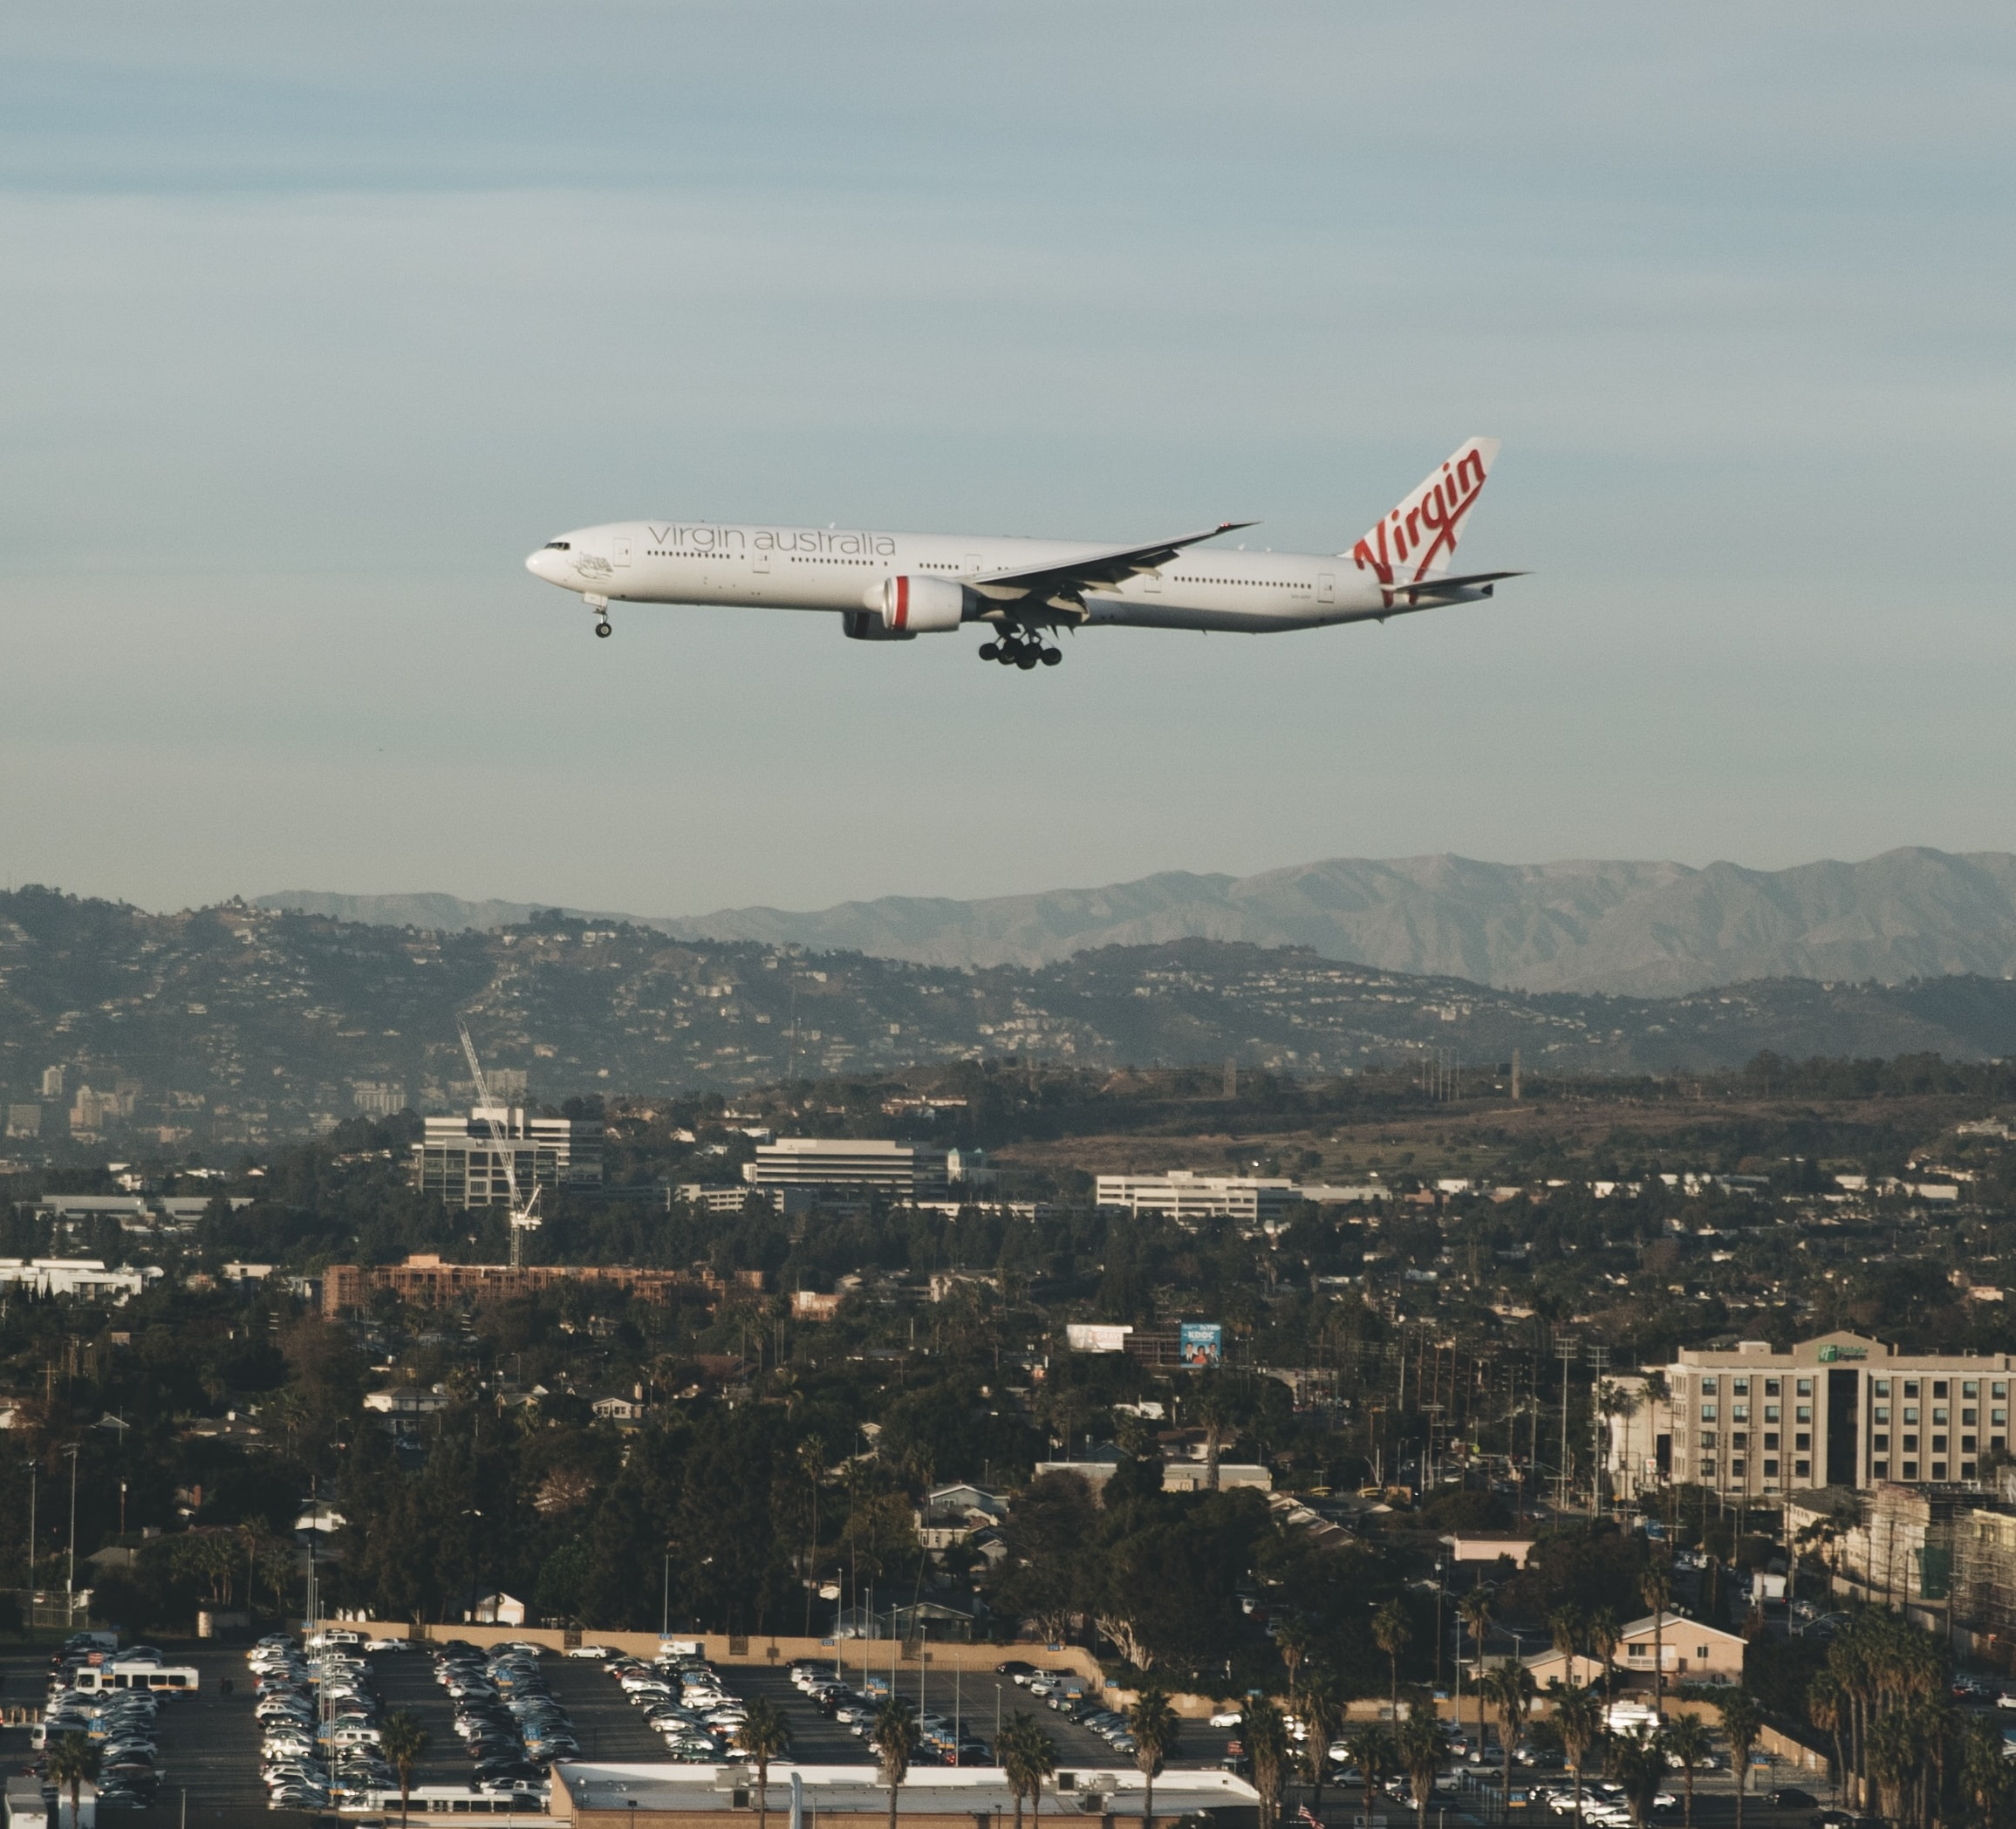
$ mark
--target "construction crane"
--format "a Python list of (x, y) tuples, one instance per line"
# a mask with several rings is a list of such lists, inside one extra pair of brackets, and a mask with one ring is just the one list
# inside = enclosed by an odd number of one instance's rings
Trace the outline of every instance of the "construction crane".
[(522, 1268), (522, 1243), (524, 1232), (536, 1229), (543, 1223), (536, 1211), (540, 1189), (534, 1185), (529, 1199), (522, 1199), (515, 1166), (516, 1151), (508, 1116), (500, 1125), (480, 1064), (478, 1055), (466, 1023), (458, 1019), (458, 1034), (476, 1089), (478, 1105), (490, 1130), (492, 1143), (498, 1145), (504, 1168), (509, 1194), (509, 1261), (512, 1270)]

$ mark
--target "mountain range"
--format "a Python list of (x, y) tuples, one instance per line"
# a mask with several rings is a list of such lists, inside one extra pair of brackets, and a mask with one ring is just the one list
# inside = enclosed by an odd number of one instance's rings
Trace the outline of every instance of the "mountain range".
[[(1307, 949), (1320, 958), (1416, 976), (1459, 978), (1502, 989), (1651, 997), (1679, 996), (1734, 982), (1780, 978), (1891, 984), (1961, 973), (1999, 979), (2016, 973), (2016, 855), (1901, 848), (1859, 863), (1822, 861), (1772, 872), (1719, 862), (1699, 869), (1669, 862), (1592, 861), (1512, 866), (1445, 855), (1397, 860), (1332, 859), (1244, 877), (1168, 871), (1123, 884), (971, 900), (892, 896), (802, 912), (754, 906), (670, 918), (569, 910), (595, 919), (625, 920), (688, 941), (752, 941), (954, 967), (1042, 966), (1090, 950), (1194, 939)], [(359, 923), (453, 932), (497, 929), (525, 921), (535, 905), (433, 894), (370, 896), (294, 891), (258, 897), (258, 904)]]
[(2016, 1056), (2016, 981), (1950, 973), (1892, 986), (1777, 978), (1664, 999), (1497, 989), (1450, 975), (1407, 975), (1322, 958), (1311, 950), (1199, 938), (1093, 948), (1042, 966), (947, 966), (737, 940), (685, 941), (641, 925), (539, 916), (519, 926), (454, 931), (351, 923), (234, 903), (167, 915), (32, 887), (0, 895), (0, 1095), (10, 1138), (47, 1138), (69, 1132), (224, 1145), (324, 1130), (353, 1110), (454, 1109), (472, 1099), (456, 1027), (466, 1019), (499, 1089), (552, 1102), (597, 1090), (643, 1095), (722, 1092), (808, 1075), (873, 1073), (1009, 1055), (1093, 1068), (1235, 1062), (1303, 1077), (1440, 1061), (1489, 1071), (1516, 1051), (1541, 1076), (1737, 1066), (1766, 1048), (1789, 1056)]

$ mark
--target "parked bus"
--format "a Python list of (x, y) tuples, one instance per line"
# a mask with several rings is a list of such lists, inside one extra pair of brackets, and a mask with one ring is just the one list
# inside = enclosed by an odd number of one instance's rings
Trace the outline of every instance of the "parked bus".
[(169, 1665), (148, 1662), (126, 1662), (114, 1659), (100, 1665), (81, 1667), (71, 1680), (73, 1688), (85, 1693), (118, 1689), (142, 1689), (159, 1694), (195, 1693), (199, 1686), (199, 1672), (195, 1667)]

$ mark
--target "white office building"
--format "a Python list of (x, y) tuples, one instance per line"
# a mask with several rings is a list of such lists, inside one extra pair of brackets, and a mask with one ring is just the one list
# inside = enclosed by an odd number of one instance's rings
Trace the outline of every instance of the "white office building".
[(509, 1174), (515, 1174), (522, 1198), (538, 1188), (558, 1190), (599, 1184), (603, 1175), (601, 1123), (530, 1116), (523, 1107), (475, 1107), (468, 1117), (427, 1117), (423, 1139), (413, 1146), (413, 1171), (417, 1187), (456, 1209), (509, 1205)]
[(903, 1202), (945, 1198), (948, 1186), (947, 1150), (940, 1148), (886, 1140), (786, 1137), (756, 1146), (755, 1160), (744, 1167), (745, 1178), (759, 1191), (826, 1190), (880, 1194)]
[(121, 1304), (162, 1278), (165, 1273), (159, 1266), (149, 1265), (109, 1270), (100, 1259), (52, 1258), (35, 1259), (0, 1258), (0, 1286), (28, 1289), (44, 1296), (103, 1300)]
[(1258, 1224), (1278, 1218), (1302, 1198), (1300, 1189), (1290, 1180), (1199, 1175), (1191, 1170), (1172, 1170), (1165, 1173), (1138, 1176), (1103, 1175), (1097, 1177), (1096, 1199), (1101, 1210), (1164, 1216), (1181, 1223), (1219, 1218)]

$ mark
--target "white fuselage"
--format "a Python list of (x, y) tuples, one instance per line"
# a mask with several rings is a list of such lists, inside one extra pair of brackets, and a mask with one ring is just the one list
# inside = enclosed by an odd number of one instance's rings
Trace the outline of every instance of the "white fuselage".
[[(728, 605), (854, 613), (879, 602), (885, 581), (895, 576), (933, 577), (960, 584), (1071, 562), (1108, 549), (1093, 544), (992, 536), (948, 536), (703, 522), (640, 522), (590, 527), (565, 535), (526, 561), (534, 574), (595, 601)], [(1029, 621), (1268, 632), (1360, 620), (1391, 613), (1393, 602), (1377, 575), (1346, 555), (1307, 555), (1193, 546), (1148, 572), (1083, 591), (1083, 614), (1050, 616), (1037, 604), (990, 609), (981, 597), (967, 620), (987, 621), (1002, 615)]]

